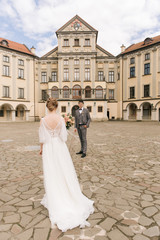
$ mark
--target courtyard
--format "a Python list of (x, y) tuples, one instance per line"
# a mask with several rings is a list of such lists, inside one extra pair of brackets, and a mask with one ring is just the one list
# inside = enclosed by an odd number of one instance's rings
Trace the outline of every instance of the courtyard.
[(63, 233), (55, 227), (51, 229), (47, 211), (40, 203), (44, 193), (42, 163), (41, 157), (39, 154), (38, 131), (39, 123), (0, 123), (0, 239), (5, 240), (9, 239), (14, 240), (91, 240), (160, 240), (160, 230), (160, 123), (156, 122), (125, 122), (109, 121), (107, 122), (92, 122), (88, 131), (88, 153), (86, 158), (82, 159), (74, 153), (80, 150), (80, 145), (78, 137), (71, 128), (69, 135), (67, 144), (69, 148), (79, 180), (81, 188), (84, 194), (95, 202), (95, 212), (88, 218), (91, 226), (84, 229), (76, 228)]

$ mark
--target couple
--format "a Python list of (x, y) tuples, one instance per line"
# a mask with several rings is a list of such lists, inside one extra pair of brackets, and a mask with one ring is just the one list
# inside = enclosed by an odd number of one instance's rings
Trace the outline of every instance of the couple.
[[(94, 212), (93, 203), (95, 203), (82, 194), (78, 180), (72, 160), (66, 144), (67, 138), (67, 132), (64, 120), (61, 116), (56, 113), (58, 103), (56, 99), (50, 98), (47, 101), (46, 105), (49, 111), (48, 115), (41, 119), (39, 130), (39, 138), (41, 145), (40, 154), (42, 154), (43, 164), (44, 182), (45, 194), (41, 202), (48, 210), (51, 223), (52, 227), (55, 225), (64, 232), (70, 229), (80, 226), (80, 228), (91, 225), (87, 222), (87, 218)], [(88, 117), (83, 115), (86, 115), (86, 109), (76, 111), (75, 121), (75, 125), (78, 131), (81, 140), (82, 146), (80, 153), (81, 153), (83, 157), (86, 155), (86, 129), (89, 125), (90, 118), (87, 112)], [(83, 102), (79, 102), (79, 106), (83, 108)], [(89, 121), (84, 122), (87, 118)], [(83, 120), (81, 117), (83, 116)]]

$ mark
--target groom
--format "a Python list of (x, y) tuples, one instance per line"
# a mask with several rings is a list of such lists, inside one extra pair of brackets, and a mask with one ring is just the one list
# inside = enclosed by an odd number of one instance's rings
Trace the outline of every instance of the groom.
[(84, 103), (83, 100), (79, 100), (78, 104), (79, 108), (79, 109), (76, 110), (75, 115), (75, 132), (78, 131), (79, 136), (81, 144), (81, 150), (77, 153), (75, 154), (82, 154), (82, 158), (86, 157), (87, 143), (86, 135), (87, 133), (87, 129), (89, 126), (91, 120), (90, 115), (88, 109), (87, 109), (83, 107)]

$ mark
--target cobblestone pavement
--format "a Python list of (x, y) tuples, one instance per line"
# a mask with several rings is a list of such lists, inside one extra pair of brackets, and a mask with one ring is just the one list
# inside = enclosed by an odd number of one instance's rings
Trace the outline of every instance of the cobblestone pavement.
[(160, 124), (148, 122), (92, 122), (90, 129), (88, 131), (88, 155), (83, 160), (74, 153), (80, 150), (78, 136), (69, 135), (68, 145), (77, 173), (83, 193), (88, 197), (95, 201), (95, 213), (89, 217), (90, 226), (83, 229), (76, 228), (63, 233), (56, 228), (50, 230), (50, 223), (47, 210), (40, 204), (44, 191), (43, 183), (42, 162), (38, 150), (38, 123), (0, 123), (0, 239), (5, 240), (9, 239), (14, 240), (80, 240), (144, 240), (160, 240), (160, 132)]

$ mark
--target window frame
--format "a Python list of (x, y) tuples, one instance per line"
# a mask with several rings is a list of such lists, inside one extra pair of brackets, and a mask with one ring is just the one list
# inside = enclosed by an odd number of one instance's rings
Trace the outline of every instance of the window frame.
[(108, 82), (115, 82), (114, 79), (114, 71), (109, 71), (108, 75), (109, 74)]
[(135, 87), (133, 85), (132, 88), (131, 86), (129, 91), (130, 93), (130, 97), (128, 98), (132, 99), (135, 98)]
[[(144, 87), (144, 93), (144, 97), (150, 97), (150, 84), (145, 84)], [(145, 89), (147, 86), (148, 88), (149, 89)], [(148, 94), (146, 94), (147, 91)]]
[(114, 95), (115, 93), (114, 89), (108, 89), (108, 99), (110, 100), (114, 100), (115, 99)]
[(10, 76), (9, 73), (10, 75), (9, 66), (8, 65), (3, 65), (3, 76)]
[(18, 78), (23, 79), (24, 79), (24, 69), (20, 68), (18, 68)]
[(85, 81), (90, 81), (90, 68), (85, 68)]
[(130, 67), (130, 78), (136, 77), (135, 76), (135, 66), (131, 66), (133, 67)]
[(10, 97), (10, 87), (8, 86), (3, 86), (3, 97), (8, 98)]
[(144, 75), (149, 75), (150, 73), (150, 63), (146, 63), (145, 65), (144, 63)]
[(41, 83), (46, 83), (47, 81), (47, 72), (41, 72)]

